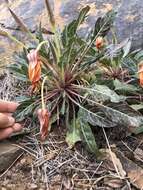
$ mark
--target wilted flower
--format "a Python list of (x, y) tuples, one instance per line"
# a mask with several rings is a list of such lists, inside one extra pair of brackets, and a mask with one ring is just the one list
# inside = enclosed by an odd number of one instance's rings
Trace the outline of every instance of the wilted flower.
[(38, 117), (40, 124), (40, 128), (41, 140), (44, 141), (48, 134), (49, 123), (50, 115), (50, 114), (47, 109), (39, 109), (38, 112)]
[(139, 75), (140, 84), (143, 88), (143, 62), (139, 63), (138, 67), (138, 71)]
[(41, 61), (39, 59), (38, 51), (36, 50), (31, 50), (29, 54), (27, 56), (29, 62), (28, 73), (30, 82), (31, 80), (32, 86), (33, 91), (37, 86), (38, 83), (40, 79), (41, 73)]
[(104, 41), (103, 37), (99, 36), (100, 37), (97, 37), (95, 44), (97, 49), (101, 49), (104, 45)]

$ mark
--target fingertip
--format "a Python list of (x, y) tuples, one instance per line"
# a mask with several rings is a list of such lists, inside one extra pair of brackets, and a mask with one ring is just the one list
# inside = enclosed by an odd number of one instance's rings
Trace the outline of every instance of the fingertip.
[(13, 126), (15, 122), (15, 119), (13, 117), (9, 116), (6, 114), (0, 113), (0, 128), (5, 128)]
[(5, 129), (1, 129), (0, 132), (0, 140), (2, 140), (9, 137), (13, 132), (13, 128), (9, 128), (11, 127)]
[(21, 131), (23, 127), (21, 127), (23, 126), (18, 123), (15, 123), (12, 128), (13, 128), (13, 132), (17, 132)]

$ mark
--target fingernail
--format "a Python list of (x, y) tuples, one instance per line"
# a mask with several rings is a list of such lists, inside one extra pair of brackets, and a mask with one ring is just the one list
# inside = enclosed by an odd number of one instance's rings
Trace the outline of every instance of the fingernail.
[(10, 126), (11, 126), (15, 123), (15, 119), (12, 117), (8, 117), (8, 121), (9, 119), (8, 124)]

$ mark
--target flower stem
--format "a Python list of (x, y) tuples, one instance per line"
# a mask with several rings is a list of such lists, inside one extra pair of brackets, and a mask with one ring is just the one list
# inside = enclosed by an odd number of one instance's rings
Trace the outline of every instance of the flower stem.
[(45, 77), (44, 77), (41, 88), (41, 96), (42, 108), (44, 111), (45, 107), (44, 96), (44, 89), (45, 81), (47, 80), (47, 76)]
[(39, 51), (43, 45), (49, 43), (49, 41), (43, 41), (37, 46), (36, 50)]

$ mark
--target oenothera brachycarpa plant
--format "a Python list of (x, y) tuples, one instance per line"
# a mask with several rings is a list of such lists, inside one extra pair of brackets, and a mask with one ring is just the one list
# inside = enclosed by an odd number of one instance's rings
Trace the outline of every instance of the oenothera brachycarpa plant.
[[(128, 40), (118, 44), (116, 41), (109, 45), (106, 38), (108, 32), (112, 26), (115, 15), (115, 11), (110, 11), (102, 17), (98, 18), (93, 29), (88, 34), (85, 38), (80, 36), (78, 30), (87, 17), (90, 7), (87, 6), (81, 10), (78, 17), (69, 24), (65, 26), (63, 30), (57, 27), (55, 20), (48, 1), (45, 0), (51, 24), (51, 33), (46, 30), (49, 35), (43, 37), (43, 28), (40, 26), (36, 34), (32, 34), (28, 28), (23, 23), (10, 8), (10, 11), (16, 21), (20, 26), (23, 31), (27, 33), (34, 42), (30, 47), (26, 45), (16, 39), (8, 33), (2, 30), (1, 35), (6, 36), (23, 46), (24, 50), (23, 54), (18, 57), (16, 63), (10, 66), (16, 77), (20, 80), (26, 81), (31, 87), (31, 94), (22, 100), (20, 105), (16, 113), (17, 120), (22, 120), (33, 113), (33, 117), (38, 114), (40, 125), (41, 140), (45, 140), (51, 127), (52, 123), (56, 122), (59, 126), (61, 119), (67, 129), (66, 141), (72, 148), (76, 142), (83, 141), (91, 152), (98, 154), (98, 151), (91, 126), (108, 127), (116, 127), (122, 125), (126, 127), (131, 127), (137, 129), (141, 129), (143, 122), (142, 114), (135, 109), (135, 105), (132, 105), (129, 101), (131, 97), (135, 101), (134, 104), (142, 105), (141, 102), (143, 95), (143, 91), (141, 87), (138, 83), (138, 75), (140, 78), (140, 84), (143, 85), (143, 67), (141, 63), (143, 56), (142, 51), (130, 52), (130, 41)], [(133, 62), (132, 68), (129, 66)], [(138, 61), (141, 64), (138, 66)]]

